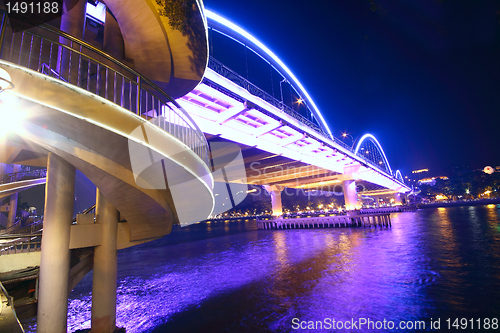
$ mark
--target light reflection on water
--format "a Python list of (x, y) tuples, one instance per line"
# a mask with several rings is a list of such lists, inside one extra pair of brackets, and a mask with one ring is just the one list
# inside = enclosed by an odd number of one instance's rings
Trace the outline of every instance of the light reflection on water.
[[(196, 225), (183, 229), (177, 228), (166, 238), (119, 252), (117, 323), (129, 332), (169, 332), (206, 331), (207, 326), (212, 331), (247, 332), (267, 331), (282, 332), (292, 331), (292, 319), (309, 320), (367, 318), (374, 320), (423, 320), (467, 317), (471, 318), (500, 317), (500, 206), (456, 207), (420, 210), (415, 213), (392, 214), (392, 229), (352, 228), (304, 230), (256, 230), (255, 222), (224, 222)], [(71, 294), (69, 304), (69, 331), (90, 327), (91, 275), (87, 275)]]

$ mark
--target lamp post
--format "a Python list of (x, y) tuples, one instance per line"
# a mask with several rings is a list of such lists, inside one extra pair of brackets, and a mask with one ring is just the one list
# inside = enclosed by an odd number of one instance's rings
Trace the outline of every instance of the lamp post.
[(280, 81), (280, 86), (281, 102), (281, 108), (283, 111), (284, 107), (283, 97), (282, 84), (283, 82), (287, 82), (287, 81), (285, 77), (284, 79)]
[(353, 136), (345, 132), (342, 133), (343, 140), (345, 140), (345, 138), (350, 137), (352, 141), (352, 142), (351, 149), (353, 145), (354, 145), (355, 141), (356, 140), (352, 137)]

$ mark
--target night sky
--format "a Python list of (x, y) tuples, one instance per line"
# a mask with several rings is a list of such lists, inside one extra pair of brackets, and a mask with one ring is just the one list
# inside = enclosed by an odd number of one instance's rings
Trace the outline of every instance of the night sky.
[(251, 33), (268, 47), (287, 65), (303, 84), (326, 119), (334, 135), (340, 137), (345, 130), (355, 138), (369, 132), (377, 137), (385, 150), (392, 168), (407, 174), (416, 169), (429, 168), (432, 175), (444, 174), (451, 167), (482, 168), (487, 165), (500, 166), (500, 1), (376, 0), (328, 0), (298, 1), (256, 0), (243, 2), (231, 0), (204, 0), (205, 7), (232, 21)]

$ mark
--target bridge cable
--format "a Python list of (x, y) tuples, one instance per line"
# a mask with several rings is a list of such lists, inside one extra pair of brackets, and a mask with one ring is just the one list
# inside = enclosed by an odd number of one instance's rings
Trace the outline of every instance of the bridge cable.
[(213, 28), (209, 28), (210, 44), (210, 55), (215, 58), (215, 56), (213, 52), (213, 35), (214, 33)]
[(269, 64), (270, 74), (271, 82), (271, 86), (273, 97), (274, 99), (275, 97), (274, 85), (273, 80), (273, 69), (272, 71), (273, 67), (272, 68), (271, 64)]
[(248, 64), (247, 49), (246, 43), (244, 46), (245, 48), (245, 58), (246, 72), (247, 80), (249, 80), (249, 75)]

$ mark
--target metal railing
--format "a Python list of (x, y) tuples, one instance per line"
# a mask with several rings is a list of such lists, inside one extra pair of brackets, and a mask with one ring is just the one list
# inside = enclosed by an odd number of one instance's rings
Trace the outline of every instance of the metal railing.
[(0, 180), (0, 184), (4, 184), (16, 182), (26, 180), (37, 179), (46, 177), (47, 171), (46, 169), (35, 169), (37, 170), (25, 171), (19, 172), (6, 174), (1, 176)]
[(70, 35), (49, 25), (41, 24), (26, 17), (9, 14), (9, 22), (16, 20), (26, 23), (32, 24), (34, 28), (15, 32), (7, 22), (7, 16), (4, 11), (0, 11), (2, 17), (0, 39), (0, 58), (13, 63), (45, 74), (98, 95), (148, 120), (152, 118), (152, 123), (169, 133), (184, 143), (193, 151), (209, 166), (209, 155), (208, 144), (203, 133), (186, 111), (182, 109), (174, 99), (169, 96), (153, 82), (125, 64), (86, 42)]
[(351, 146), (347, 144), (338, 138), (334, 136), (333, 141), (345, 149), (349, 151), (354, 152), (354, 148)]
[[(333, 140), (337, 144), (348, 151), (354, 152), (354, 148), (338, 138), (334, 137), (332, 138), (327, 134), (316, 124), (306, 118), (296, 111), (286, 105), (235, 72), (217, 60), (210, 56), (208, 64), (208, 67), (213, 70), (218, 74), (228, 79), (248, 91), (253, 95), (258, 97), (267, 102), (275, 107), (280, 109), (320, 135)], [(355, 155), (368, 164), (388, 174), (387, 170), (384, 169), (375, 163), (361, 155)]]
[(37, 234), (35, 235), (29, 235), (25, 236), (19, 235), (14, 235), (0, 236), (0, 256), (3, 255), (21, 253), (41, 251), (41, 234)]
[[(43, 228), (43, 216), (41, 219), (30, 224), (13, 230), (5, 229), (0, 232), (0, 255), (13, 254), (27, 252), (41, 251), (41, 244), (42, 234), (40, 232)], [(95, 214), (96, 204), (84, 210), (81, 214)], [(76, 218), (73, 218), (72, 224), (76, 224)]]
[(329, 137), (319, 126), (288, 106), (283, 103), (243, 77), (224, 65), (213, 57), (209, 57), (208, 67), (224, 77), (235, 83), (249, 92), (253, 95), (258, 97), (277, 108), (283, 110), (287, 114), (313, 130), (324, 136)]
[(40, 219), (36, 220), (29, 224), (24, 226), (21, 226), (21, 221), (10, 227), (0, 231), (0, 234), (17, 235), (28, 235), (33, 234), (43, 229), (43, 217), (40, 217)]
[[(27, 225), (21, 226), (21, 221), (18, 221), (17, 223), (10, 227), (0, 231), (0, 236), (1, 234), (16, 235), (26, 235), (33, 234), (43, 229), (43, 215), (38, 220), (34, 220), (34, 221)], [(89, 214), (91, 213), (95, 215), (95, 210), (96, 206), (95, 204), (84, 211), (80, 214)], [(72, 224), (76, 224), (77, 219), (75, 217), (72, 221)]]

